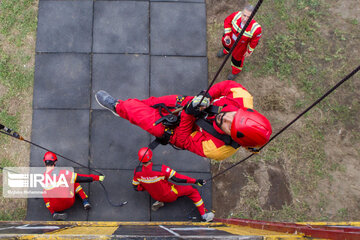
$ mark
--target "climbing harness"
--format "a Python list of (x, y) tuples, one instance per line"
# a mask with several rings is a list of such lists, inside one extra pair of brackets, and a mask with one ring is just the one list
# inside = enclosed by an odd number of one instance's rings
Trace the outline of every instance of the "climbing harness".
[[(155, 126), (161, 123), (165, 126), (164, 133), (161, 137), (157, 137), (147, 146), (152, 150), (154, 150), (159, 144), (166, 145), (170, 142), (170, 138), (174, 133), (174, 128), (178, 126), (180, 122), (180, 114), (183, 109), (182, 103), (186, 97), (181, 95), (177, 96), (176, 100), (175, 107), (171, 107), (167, 106), (163, 103), (161, 103), (151, 106), (155, 108), (159, 109), (159, 113), (161, 117), (161, 118), (157, 120), (154, 124), (154, 126)], [(162, 114), (164, 109), (168, 114), (166, 115)], [(170, 109), (176, 109), (172, 111)]]

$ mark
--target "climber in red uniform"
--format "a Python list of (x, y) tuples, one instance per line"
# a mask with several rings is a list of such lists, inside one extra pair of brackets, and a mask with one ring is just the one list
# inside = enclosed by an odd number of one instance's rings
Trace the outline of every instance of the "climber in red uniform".
[(149, 148), (145, 147), (138, 151), (139, 160), (142, 164), (135, 169), (132, 183), (135, 190), (138, 191), (147, 191), (156, 202), (152, 206), (152, 211), (157, 211), (160, 207), (164, 206), (164, 202), (174, 202), (178, 197), (185, 196), (189, 197), (197, 208), (203, 220), (208, 222), (213, 220), (214, 216), (212, 212), (205, 213), (205, 209), (203, 201), (198, 191), (190, 185), (177, 185), (168, 181), (171, 180), (178, 183), (186, 183), (197, 184), (201, 187), (206, 181), (202, 179), (195, 179), (178, 173), (169, 167), (164, 165), (157, 165), (152, 163), (152, 152)]
[[(232, 57), (231, 62), (232, 72), (228, 76), (228, 80), (234, 80), (242, 70), (243, 65), (245, 58), (249, 57), (252, 53), (257, 45), (262, 34), (262, 28), (256, 21), (252, 19), (232, 53)], [(224, 21), (224, 34), (222, 38), (222, 43), (224, 48), (217, 53), (217, 57), (221, 58), (228, 54), (228, 53), (237, 39), (250, 16), (254, 8), (250, 5), (246, 5), (243, 11), (238, 11), (233, 13), (227, 17)]]
[[(208, 94), (200, 104), (203, 93), (195, 97), (191, 96), (185, 97), (174, 95), (159, 97), (153, 97), (143, 100), (134, 99), (122, 100), (117, 100), (103, 90), (97, 92), (95, 96), (99, 104), (103, 107), (109, 110), (114, 114), (128, 120), (132, 123), (142, 128), (160, 140), (168, 140), (169, 143), (179, 148), (188, 150), (200, 156), (218, 160), (222, 160), (234, 154), (240, 146), (255, 152), (260, 147), (267, 143), (272, 132), (270, 122), (262, 115), (253, 109), (253, 99), (251, 95), (241, 84), (228, 80), (216, 84), (210, 88)], [(176, 115), (177, 119), (174, 120), (174, 114), (170, 114), (166, 109), (173, 109), (179, 107), (185, 107), (182, 111)], [(170, 115), (172, 117), (166, 121), (159, 121)]]
[(57, 156), (51, 152), (47, 152), (44, 156), (43, 160), (46, 167), (46, 171), (43, 175), (49, 175), (51, 179), (55, 173), (56, 177), (56, 181), (60, 181), (60, 176), (64, 176), (69, 186), (70, 187), (58, 187), (50, 186), (44, 189), (43, 194), (43, 198), (46, 206), (52, 215), (53, 219), (58, 220), (65, 220), (68, 214), (61, 212), (69, 208), (74, 205), (75, 199), (75, 192), (82, 199), (84, 210), (90, 210), (91, 206), (88, 200), (88, 196), (86, 194), (83, 190), (79, 182), (84, 182), (103, 181), (105, 176), (94, 175), (92, 174), (89, 175), (79, 174), (66, 170), (62, 170), (58, 171), (55, 167), (56, 166)]

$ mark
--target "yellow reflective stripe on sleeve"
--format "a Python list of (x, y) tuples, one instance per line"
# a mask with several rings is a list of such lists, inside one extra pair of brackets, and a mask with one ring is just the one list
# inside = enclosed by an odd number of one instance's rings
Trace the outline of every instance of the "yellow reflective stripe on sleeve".
[(47, 208), (51, 207), (50, 206), (50, 202), (47, 202), (46, 205)]
[(82, 191), (82, 188), (80, 184), (76, 189), (75, 192), (78, 193), (81, 189)]
[(178, 192), (174, 185), (173, 186), (172, 184), (171, 189), (175, 194), (178, 194)]
[(249, 31), (245, 31), (243, 35), (247, 37), (252, 38), (253, 34), (252, 35)]
[(77, 178), (77, 173), (73, 173), (72, 176), (71, 182), (72, 184), (75, 183), (75, 182)]
[(230, 89), (233, 94), (233, 98), (243, 98), (243, 101), (244, 107), (253, 109), (253, 98), (251, 94), (249, 92), (242, 88), (233, 88), (231, 89)]
[(172, 178), (176, 173), (176, 171), (172, 170), (171, 170), (169, 179), (170, 178)]
[(134, 185), (138, 185), (141, 184), (137, 181), (133, 180), (132, 183)]
[(253, 52), (254, 48), (251, 48), (248, 44), (248, 50), (249, 52)]
[(159, 177), (148, 179), (139, 178), (138, 180), (141, 182), (146, 183), (155, 183), (161, 181), (159, 180), (164, 180), (165, 178), (166, 177), (162, 176), (160, 177)]
[(208, 158), (220, 161), (223, 160), (228, 157), (232, 156), (237, 150), (230, 146), (224, 145), (218, 148), (216, 146), (212, 140), (207, 140), (209, 141), (203, 141), (202, 144), (204, 155)]
[(250, 33), (253, 35), (254, 33), (260, 26), (258, 23), (254, 23), (251, 29)]
[(225, 34), (230, 33), (231, 32), (231, 28), (225, 28), (224, 30)]
[(204, 204), (202, 199), (199, 201), (194, 203), (196, 207), (198, 207), (202, 205), (203, 204)]

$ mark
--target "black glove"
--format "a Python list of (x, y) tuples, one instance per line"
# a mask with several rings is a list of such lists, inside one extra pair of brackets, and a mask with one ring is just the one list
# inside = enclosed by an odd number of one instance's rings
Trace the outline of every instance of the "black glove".
[[(202, 110), (199, 109), (202, 107), (206, 108), (210, 106), (210, 98), (206, 97), (204, 97), (204, 99), (201, 101), (202, 98), (203, 98), (203, 95), (199, 95), (195, 97), (194, 97), (191, 102), (187, 105), (185, 112), (196, 117), (198, 117), (202, 114)], [(201, 104), (200, 105), (200, 100), (201, 102)]]
[(201, 179), (197, 179), (195, 183), (196, 184), (200, 186), (202, 186), (207, 182), (205, 180)]
[(67, 215), (66, 213), (62, 213), (56, 212), (52, 214), (53, 219), (56, 220), (65, 220), (67, 219)]

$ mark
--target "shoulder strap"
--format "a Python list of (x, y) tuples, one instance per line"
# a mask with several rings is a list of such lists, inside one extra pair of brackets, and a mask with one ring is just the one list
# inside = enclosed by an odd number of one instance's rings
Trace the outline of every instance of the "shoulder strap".
[(210, 123), (204, 119), (201, 118), (196, 121), (196, 124), (210, 134), (215, 137), (221, 140), (226, 144), (224, 145), (228, 145), (236, 149), (240, 147), (240, 144), (239, 144), (233, 140), (232, 139), (229, 135), (223, 134), (221, 134), (215, 130), (211, 123)]
[(140, 165), (141, 166), (137, 166), (135, 172), (141, 172), (142, 170), (142, 166)]
[(153, 164), (152, 169), (152, 171), (161, 172), (162, 168), (162, 165), (160, 164)]

